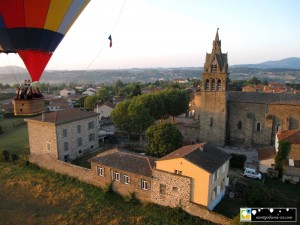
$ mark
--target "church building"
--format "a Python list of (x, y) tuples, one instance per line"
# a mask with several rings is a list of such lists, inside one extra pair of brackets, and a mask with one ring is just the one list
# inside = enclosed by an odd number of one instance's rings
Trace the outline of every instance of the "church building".
[(276, 133), (279, 129), (284, 130), (300, 129), (300, 94), (269, 93), (251, 92), (229, 91), (228, 85), (229, 81), (228, 60), (228, 55), (223, 53), (221, 49), (221, 41), (217, 30), (211, 53), (207, 53), (204, 65), (202, 79), (201, 98), (195, 98), (199, 100), (193, 103), (196, 105), (195, 118), (199, 118), (200, 126), (200, 142), (208, 142), (218, 146), (222, 146), (228, 144), (250, 146), (265, 146), (274, 145)]

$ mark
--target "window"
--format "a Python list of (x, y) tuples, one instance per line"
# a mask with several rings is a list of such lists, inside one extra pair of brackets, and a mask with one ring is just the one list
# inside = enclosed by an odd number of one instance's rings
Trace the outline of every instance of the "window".
[(209, 91), (209, 80), (207, 79), (205, 83), (205, 90)]
[(88, 125), (88, 130), (95, 128), (94, 127), (94, 122), (89, 122)]
[(214, 60), (211, 65), (211, 71), (212, 73), (217, 72), (217, 65), (216, 60)]
[(69, 159), (69, 154), (68, 154), (64, 156), (64, 160), (66, 163)]
[(161, 195), (165, 195), (166, 193), (166, 185), (164, 184), (160, 184), (160, 193)]
[(96, 168), (98, 176), (104, 176), (104, 168), (103, 168), (99, 166), (96, 167)]
[(242, 121), (239, 121), (237, 125), (237, 127), (239, 130), (242, 129)]
[(182, 171), (176, 170), (174, 170), (174, 173), (180, 175), (182, 175)]
[(259, 122), (257, 122), (256, 129), (257, 132), (260, 132), (261, 130), (261, 123)]
[(224, 163), (222, 167), (222, 171), (224, 174), (226, 167), (226, 163)]
[(215, 91), (215, 80), (212, 80), (211, 85), (211, 90), (214, 91)]
[(217, 90), (220, 91), (221, 91), (221, 81), (222, 80), (218, 79), (217, 84)]
[(120, 181), (120, 174), (118, 172), (114, 172), (114, 180), (119, 181)]
[(90, 134), (89, 135), (89, 140), (90, 142), (95, 140), (94, 133)]
[(214, 126), (213, 125), (213, 118), (210, 118), (210, 127)]
[(219, 186), (217, 186), (217, 195), (220, 195), (221, 191), (221, 187)]
[(79, 152), (80, 155), (82, 152), (82, 150), (77, 151)]
[(178, 187), (174, 187), (171, 189), (175, 192), (179, 191), (178, 190)]
[(63, 137), (67, 137), (67, 129), (63, 129)]
[(46, 143), (47, 147), (47, 150), (50, 151), (51, 149), (51, 144), (50, 143)]
[(129, 176), (127, 175), (125, 175), (123, 176), (124, 180), (124, 184), (129, 184), (130, 183)]
[(64, 142), (64, 151), (68, 151), (68, 142)]
[(77, 133), (81, 133), (81, 125), (77, 125)]
[(142, 179), (141, 180), (141, 189), (146, 190), (148, 189), (148, 184), (146, 180)]
[(215, 174), (214, 175), (213, 173), (211, 182), (213, 185), (213, 183), (215, 179)]
[(82, 138), (80, 136), (77, 140), (77, 146), (82, 146)]
[(281, 125), (279, 124), (277, 124), (276, 130), (277, 132), (281, 130)]

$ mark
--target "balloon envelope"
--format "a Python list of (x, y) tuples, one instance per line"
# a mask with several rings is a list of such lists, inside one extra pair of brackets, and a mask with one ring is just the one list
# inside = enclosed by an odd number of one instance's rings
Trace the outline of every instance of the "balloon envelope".
[(9, 53), (18, 53), (22, 59), (31, 76), (32, 81), (38, 81), (41, 76), (53, 53), (67, 32), (83, 10), (90, 1), (91, 0), (0, 0), (0, 52)]

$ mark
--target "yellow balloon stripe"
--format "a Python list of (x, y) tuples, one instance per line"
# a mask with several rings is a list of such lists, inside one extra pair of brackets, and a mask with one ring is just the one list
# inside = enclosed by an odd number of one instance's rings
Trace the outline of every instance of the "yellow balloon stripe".
[(48, 13), (45, 24), (44, 29), (52, 30), (52, 31), (56, 32), (58, 29), (69, 7), (72, 2), (72, 0), (52, 0), (49, 7)]

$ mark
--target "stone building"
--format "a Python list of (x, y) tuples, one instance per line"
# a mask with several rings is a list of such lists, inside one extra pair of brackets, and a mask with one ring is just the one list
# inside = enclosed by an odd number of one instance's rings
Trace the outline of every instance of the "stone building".
[(198, 144), (185, 146), (159, 159), (127, 152), (119, 149), (113, 149), (100, 154), (90, 160), (95, 182), (106, 184), (112, 183), (113, 190), (125, 196), (134, 192), (139, 199), (150, 202), (172, 207), (181, 206), (187, 206), (190, 202), (202, 205), (211, 210), (218, 204), (224, 195), (225, 191), (225, 187), (229, 181), (227, 177), (228, 173), (230, 155), (216, 148), (204, 144)]
[[(217, 148), (205, 144), (198, 144), (185, 146), (161, 158), (156, 161), (156, 169), (162, 171), (178, 174), (190, 178), (189, 191), (190, 189), (189, 197), (190, 201), (207, 207), (212, 210), (221, 200), (225, 193), (225, 186), (229, 184), (229, 179), (227, 178), (229, 167), (229, 163), (230, 155)], [(170, 182), (166, 179), (161, 179), (160, 182), (167, 184)]]
[(248, 146), (265, 146), (274, 145), (275, 141), (275, 135), (280, 126), (282, 130), (300, 129), (300, 94), (269, 93), (249, 92), (234, 92), (228, 90), (228, 81), (229, 77), (228, 66), (228, 59), (227, 54), (223, 54), (221, 50), (221, 42), (217, 31), (213, 45), (212, 52), (206, 55), (202, 79), (202, 84), (201, 99), (193, 104), (199, 109), (195, 109), (195, 118), (199, 119), (200, 123), (200, 142), (205, 141), (219, 146), (227, 144), (243, 145)]
[(30, 150), (30, 154), (43, 154), (48, 153), (54, 158), (60, 160), (67, 161), (75, 159), (84, 153), (92, 150), (98, 148), (98, 114), (93, 112), (88, 112), (77, 109), (67, 109), (59, 111), (47, 113), (36, 117), (25, 119), (28, 125), (28, 130)]

